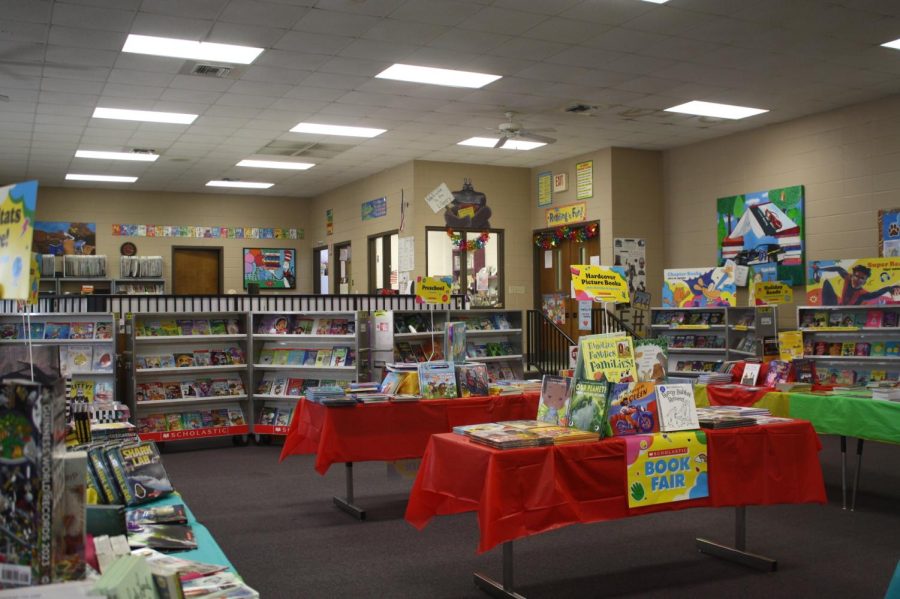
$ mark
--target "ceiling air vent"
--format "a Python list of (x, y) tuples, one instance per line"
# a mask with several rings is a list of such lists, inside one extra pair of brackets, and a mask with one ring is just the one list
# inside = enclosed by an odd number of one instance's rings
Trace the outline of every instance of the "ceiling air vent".
[(195, 64), (191, 70), (191, 74), (209, 77), (225, 78), (231, 73), (232, 67), (207, 64)]

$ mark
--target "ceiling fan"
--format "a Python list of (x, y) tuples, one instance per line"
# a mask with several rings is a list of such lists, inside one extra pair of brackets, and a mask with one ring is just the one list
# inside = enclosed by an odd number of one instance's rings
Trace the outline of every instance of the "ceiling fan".
[(557, 139), (539, 134), (538, 132), (551, 132), (555, 129), (548, 128), (527, 130), (523, 128), (521, 124), (514, 121), (515, 113), (508, 110), (505, 114), (507, 122), (500, 123), (496, 129), (500, 136), (493, 148), (501, 148), (510, 140), (532, 141), (547, 144), (554, 143)]

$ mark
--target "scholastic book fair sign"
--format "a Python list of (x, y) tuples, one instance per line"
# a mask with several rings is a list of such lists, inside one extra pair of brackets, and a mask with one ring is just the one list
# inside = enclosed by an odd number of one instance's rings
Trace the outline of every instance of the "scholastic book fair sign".
[(806, 293), (808, 305), (875, 305), (900, 303), (900, 258), (865, 258), (867, 259), (830, 261), (813, 261), (808, 264)]
[(450, 277), (418, 277), (415, 288), (417, 303), (434, 304), (449, 304), (451, 293), (451, 281)]
[(28, 300), (30, 295), (30, 269), (32, 262), (33, 227), (35, 215), (37, 192), (37, 181), (29, 181), (0, 188), (0, 299)]
[(611, 267), (595, 265), (571, 265), (570, 268), (572, 276), (573, 296), (577, 301), (588, 301), (622, 303), (629, 303), (630, 299), (628, 283), (624, 268), (616, 266)]
[(707, 450), (707, 435), (701, 431), (678, 432), (624, 437), (626, 446), (627, 484), (628, 501), (630, 508), (708, 497)]

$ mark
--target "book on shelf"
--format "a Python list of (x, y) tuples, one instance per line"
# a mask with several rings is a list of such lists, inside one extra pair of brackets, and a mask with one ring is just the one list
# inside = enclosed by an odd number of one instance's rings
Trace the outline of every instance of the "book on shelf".
[(746, 386), (756, 386), (761, 364), (754, 362), (746, 362), (745, 364), (740, 383)]
[[(65, 356), (64, 369), (67, 374), (83, 372), (90, 372), (93, 358), (93, 348), (86, 346), (64, 346)], [(63, 353), (63, 348), (61, 348), (59, 353)]]
[(196, 430), (204, 428), (206, 425), (202, 413), (198, 411), (188, 411), (182, 413), (183, 430)]
[(653, 383), (641, 383), (631, 382), (611, 385), (610, 394), (608, 420), (613, 435), (618, 436), (655, 433), (660, 431), (659, 408), (656, 387)]
[(260, 319), (256, 332), (262, 334), (288, 334), (290, 331), (290, 320), (288, 316), (284, 315), (262, 315)]
[(263, 425), (274, 425), (276, 420), (277, 412), (277, 408), (273, 406), (263, 406), (260, 413), (257, 423)]
[(44, 327), (44, 339), (49, 340), (53, 340), (70, 339), (70, 323), (54, 322), (47, 322)]
[(307, 335), (312, 334), (316, 323), (315, 318), (301, 316), (294, 317), (291, 330), (292, 334), (300, 334)]
[(773, 360), (768, 362), (766, 375), (762, 385), (769, 387), (775, 387), (779, 384), (788, 382), (790, 377), (791, 367), (791, 362), (782, 360)]
[(637, 380), (643, 382), (663, 382), (667, 375), (668, 353), (668, 347), (666, 339), (637, 339), (634, 344), (634, 354)]
[(570, 396), (572, 389), (570, 378), (551, 375), (542, 376), (541, 391), (537, 415), (537, 420), (561, 426), (568, 426), (567, 418)]
[(164, 397), (166, 400), (181, 399), (183, 398), (182, 394), (181, 385), (179, 382), (175, 381), (173, 382), (167, 382), (162, 384), (164, 392)]
[(882, 322), (882, 326), (885, 327), (896, 328), (898, 325), (898, 311), (889, 310), (883, 312)]
[(218, 318), (220, 319), (210, 319), (210, 335), (224, 335), (228, 333), (227, 325), (227, 321), (224, 319)]
[(660, 431), (665, 432), (700, 429), (692, 384), (657, 384), (656, 389), (657, 402), (660, 424)]
[(153, 525), (147, 524), (128, 531), (128, 542), (131, 547), (136, 548), (148, 547), (159, 550), (189, 550), (197, 548), (196, 537), (190, 525), (184, 524), (163, 524)]
[(187, 352), (180, 352), (174, 354), (175, 367), (191, 367), (195, 366), (195, 362), (193, 353)]

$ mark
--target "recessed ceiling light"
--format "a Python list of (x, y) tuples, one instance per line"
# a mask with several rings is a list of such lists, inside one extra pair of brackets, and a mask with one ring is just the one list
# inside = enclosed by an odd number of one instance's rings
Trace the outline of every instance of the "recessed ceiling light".
[(292, 132), (331, 135), (372, 138), (384, 133), (385, 129), (320, 124), (301, 122), (290, 130)]
[(251, 64), (264, 48), (226, 44), (130, 34), (127, 39), (122, 51), (132, 53), (198, 60), (209, 60), (228, 63)]
[(101, 151), (77, 150), (75, 156), (77, 158), (105, 159), (114, 160), (139, 161), (145, 161), (152, 162), (158, 159), (159, 155), (152, 153), (122, 152)]
[(76, 174), (68, 173), (65, 178), (66, 180), (85, 181), (110, 182), (127, 183), (132, 183), (136, 182), (138, 178), (133, 176), (116, 176), (104, 175), (82, 174)]
[(243, 159), (235, 166), (262, 168), (282, 169), (295, 170), (306, 170), (316, 165), (313, 163), (281, 161)]
[(665, 109), (665, 111), (727, 119), (741, 119), (768, 112), (768, 109), (762, 109), (700, 101), (692, 101), (684, 104)]
[(900, 39), (897, 39), (892, 41), (882, 44), (883, 47), (900, 50)]
[(670, 0), (644, 0), (642, 1), (658, 4), (663, 4), (669, 1)]
[(163, 123), (186, 124), (191, 124), (199, 116), (194, 114), (122, 109), (96, 107), (92, 116), (95, 118), (102, 118)]
[[(510, 139), (499, 149), (522, 150), (531, 150), (548, 144), (545, 143)], [(461, 141), (457, 145), (473, 146), (478, 147), (493, 148), (497, 142), (499, 138), (481, 137), (474, 137)]]
[(275, 183), (243, 181), (221, 180), (212, 180), (207, 182), (206, 186), (219, 187), (245, 188), (260, 189), (267, 189), (273, 186)]
[(380, 78), (454, 87), (475, 88), (480, 88), (501, 78), (501, 76), (490, 74), (402, 64), (395, 64), (375, 76)]

